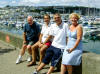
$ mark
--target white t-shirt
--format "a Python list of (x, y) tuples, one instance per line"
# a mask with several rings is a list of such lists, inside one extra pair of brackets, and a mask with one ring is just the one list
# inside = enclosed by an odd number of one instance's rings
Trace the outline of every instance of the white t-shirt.
[(56, 23), (51, 25), (50, 30), (50, 35), (54, 36), (54, 37), (53, 41), (51, 45), (58, 48), (63, 49), (65, 49), (66, 45), (66, 38), (67, 36), (68, 24), (63, 22), (58, 26), (57, 27)]
[(44, 43), (49, 34), (50, 28), (50, 23), (47, 27), (46, 24), (43, 24), (41, 32), (42, 35), (43, 33), (42, 40), (41, 42)]

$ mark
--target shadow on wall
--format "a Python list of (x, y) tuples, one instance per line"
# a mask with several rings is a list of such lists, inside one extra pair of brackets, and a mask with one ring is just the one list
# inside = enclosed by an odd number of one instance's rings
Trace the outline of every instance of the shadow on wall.
[(82, 63), (78, 66), (73, 66), (73, 74), (82, 74)]
[(89, 53), (89, 51), (83, 51), (83, 53)]
[(0, 48), (0, 55), (4, 55), (2, 54), (6, 53), (16, 50), (14, 49), (8, 49), (10, 48), (6, 49), (8, 48), (4, 49)]

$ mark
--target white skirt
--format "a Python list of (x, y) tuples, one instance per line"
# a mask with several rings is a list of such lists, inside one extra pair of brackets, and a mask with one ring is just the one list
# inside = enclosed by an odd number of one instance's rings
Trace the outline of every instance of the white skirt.
[(80, 65), (82, 58), (82, 50), (75, 49), (75, 50), (70, 53), (69, 53), (65, 50), (63, 54), (62, 60), (62, 64), (67, 65)]

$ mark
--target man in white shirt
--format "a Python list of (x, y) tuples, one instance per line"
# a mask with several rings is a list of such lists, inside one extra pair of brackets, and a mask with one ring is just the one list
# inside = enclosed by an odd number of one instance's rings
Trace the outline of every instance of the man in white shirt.
[(51, 74), (49, 73), (53, 72), (54, 69), (62, 55), (63, 48), (64, 50), (66, 46), (66, 43), (67, 31), (68, 25), (66, 23), (62, 22), (62, 20), (60, 14), (56, 13), (55, 15), (54, 13), (54, 19), (55, 23), (51, 25), (50, 30), (51, 30), (49, 35), (53, 37), (53, 41), (51, 45), (46, 52), (46, 54), (41, 64), (40, 63), (40, 67), (39, 65), (37, 69), (36, 70), (36, 72), (35, 70), (33, 74), (37, 74), (47, 63), (48, 65), (51, 60), (51, 64), (50, 68), (46, 74)]
[(50, 16), (47, 14), (45, 14), (43, 18), (44, 18), (44, 23), (42, 27), (42, 28), (39, 39), (32, 47), (32, 60), (27, 66), (29, 67), (33, 65), (36, 65), (36, 60), (37, 54), (36, 50), (37, 52), (38, 48), (40, 48), (39, 52), (40, 50), (40, 59), (39, 63), (40, 65), (45, 55), (45, 53), (46, 49), (50, 47), (52, 41), (47, 39), (49, 39), (50, 23)]

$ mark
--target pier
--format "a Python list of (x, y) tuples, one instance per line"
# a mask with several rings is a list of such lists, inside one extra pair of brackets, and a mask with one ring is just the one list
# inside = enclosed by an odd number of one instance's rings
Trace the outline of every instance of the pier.
[[(26, 61), (26, 60), (28, 56), (27, 51), (23, 57), (23, 62), (19, 64), (16, 65), (15, 63), (19, 53), (21, 47), (22, 41), (22, 37), (20, 36), (18, 36), (11, 34), (3, 32), (0, 32), (0, 73), (3, 74), (30, 74), (34, 71), (37, 66), (37, 65), (31, 67), (27, 67), (27, 64), (30, 63)], [(84, 52), (82, 58), (82, 64), (79, 66), (73, 68), (75, 68), (74, 70), (74, 74), (100, 74), (100, 54), (93, 53), (85, 51)], [(49, 70), (49, 65), (47, 65), (41, 72), (41, 73), (46, 72), (47, 72), (48, 68)], [(57, 72), (53, 72), (52, 74), (60, 74), (60, 73), (58, 70)], [(37, 63), (38, 65), (38, 62)]]
[[(16, 48), (12, 46), (7, 43), (5, 43), (5, 42), (0, 40), (0, 74), (32, 74), (32, 73), (37, 65), (31, 67), (27, 67), (27, 64), (30, 63), (26, 61), (26, 60), (28, 56), (26, 51), (26, 53), (24, 57), (23, 56), (23, 60), (22, 63), (18, 64), (15, 64), (16, 60), (16, 59), (18, 56), (19, 50), (18, 49), (14, 49)], [(46, 72), (49, 67), (47, 66), (40, 72)], [(55, 72), (52, 74), (58, 74), (61, 72)]]

